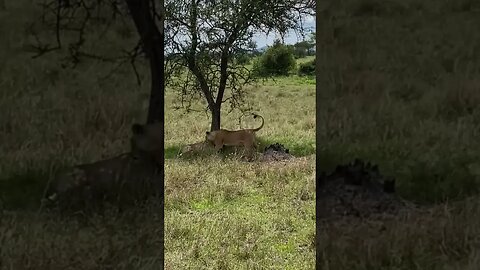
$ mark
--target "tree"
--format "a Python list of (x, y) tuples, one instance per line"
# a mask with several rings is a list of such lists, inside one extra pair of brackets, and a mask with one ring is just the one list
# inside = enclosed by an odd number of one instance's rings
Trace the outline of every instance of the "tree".
[[(164, 30), (163, 23), (165, 14), (163, 0), (157, 1), (149, 0), (51, 0), (42, 2), (43, 11), (41, 19), (33, 22), (30, 27), (31, 33), (35, 38), (36, 44), (32, 45), (36, 53), (33, 57), (38, 57), (46, 53), (56, 51), (66, 53), (62, 66), (69, 66), (74, 67), (86, 58), (115, 63), (119, 65), (130, 62), (136, 73), (135, 60), (140, 56), (146, 56), (150, 69), (151, 93), (147, 119), (146, 123), (164, 122)], [(133, 47), (122, 54), (111, 56), (97, 54), (95, 50), (87, 50), (88, 36), (91, 42), (97, 44), (101, 37), (93, 38), (89, 35), (89, 31), (93, 32), (99, 28), (105, 26), (104, 34), (115, 21), (122, 21), (129, 16), (132, 20), (135, 28), (140, 38)], [(38, 30), (34, 27), (40, 25), (46, 27), (47, 31), (54, 30), (55, 41), (53, 43), (40, 41)], [(160, 186), (159, 195), (164, 201), (164, 177), (163, 164), (159, 164), (159, 180)], [(162, 242), (164, 230), (163, 218), (161, 218), (161, 236)], [(162, 249), (160, 253), (162, 262), (164, 257), (163, 242)], [(160, 207), (161, 216), (164, 217), (164, 208)], [(128, 23), (123, 26), (129, 28)], [(162, 129), (161, 135), (165, 134)]]
[[(30, 32), (35, 38), (35, 42), (32, 46), (35, 50), (34, 58), (41, 56), (49, 52), (58, 51), (65, 53), (63, 67), (69, 66), (74, 67), (87, 58), (120, 64), (131, 63), (136, 73), (135, 62), (139, 56), (145, 56), (148, 60), (150, 71), (151, 88), (149, 109), (146, 123), (163, 122), (164, 92), (164, 26), (164, 15), (163, 1), (146, 0), (51, 0), (41, 3), (43, 11), (40, 21), (42, 26), (48, 31), (54, 30), (55, 36), (55, 42), (41, 40), (38, 21), (34, 21), (30, 26)], [(132, 18), (134, 26), (139, 35), (138, 42), (131, 48), (113, 56), (107, 56), (107, 51), (100, 55), (94, 49), (89, 51), (87, 45), (89, 41), (94, 43), (111, 28), (114, 22), (121, 21), (128, 17)], [(101, 27), (106, 27), (100, 36), (92, 38), (89, 32), (97, 31)], [(129, 24), (125, 23), (124, 27), (129, 28)]]
[(256, 63), (254, 66), (254, 70), (257, 75), (262, 77), (273, 76), (285, 76), (295, 67), (296, 63), (294, 56), (294, 46), (290, 45), (285, 45), (280, 42), (280, 40), (275, 40), (273, 46), (269, 47)]
[(309, 49), (312, 47), (310, 43), (307, 41), (301, 41), (294, 44), (294, 51), (297, 58), (302, 58), (310, 54), (310, 53)]
[[(147, 119), (147, 123), (160, 122), (164, 123), (164, 90), (165, 88), (164, 81), (164, 23), (163, 0), (159, 1), (159, 6), (161, 11), (159, 15), (154, 5), (155, 1), (143, 0), (126, 0), (131, 16), (136, 26), (145, 53), (149, 61), (151, 78), (151, 90), (149, 108)], [(156, 26), (155, 18), (157, 15), (160, 26)]]
[(252, 56), (247, 53), (240, 53), (236, 55), (235, 54), (235, 59), (237, 64), (242, 65), (244, 65), (249, 64)]
[(220, 129), (222, 104), (228, 101), (231, 109), (240, 108), (244, 101), (244, 94), (243, 87), (256, 79), (245, 66), (234, 61), (236, 55), (254, 50), (253, 34), (259, 31), (267, 32), (274, 31), (284, 34), (289, 29), (303, 32), (301, 21), (304, 14), (312, 14), (315, 7), (315, 1), (311, 0), (166, 0), (166, 19), (165, 23), (166, 47), (168, 52), (180, 57), (171, 58), (166, 64), (167, 83), (181, 94), (182, 104), (189, 109), (192, 100), (197, 97), (203, 98), (206, 104), (206, 108), (211, 114), (211, 130)]
[(316, 32), (311, 32), (309, 36), (308, 41), (312, 44), (316, 44)]
[(316, 61), (314, 58), (313, 60), (303, 63), (300, 64), (298, 70), (298, 75), (302, 75), (300, 76), (307, 75), (315, 75), (315, 71)]
[(309, 44), (310, 45), (308, 51), (309, 55), (315, 55), (316, 38), (316, 32), (311, 32), (307, 41)]

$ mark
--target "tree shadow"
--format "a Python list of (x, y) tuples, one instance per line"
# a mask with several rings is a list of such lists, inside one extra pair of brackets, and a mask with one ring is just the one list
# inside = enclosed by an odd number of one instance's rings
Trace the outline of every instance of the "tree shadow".
[[(289, 153), (296, 157), (302, 157), (311, 155), (315, 153), (315, 142), (295, 142), (290, 139), (281, 139), (275, 138), (265, 139), (257, 138), (258, 146), (257, 151), (264, 152), (265, 148), (270, 145), (277, 143), (284, 145), (288, 150), (289, 148)], [(185, 145), (173, 145), (165, 148), (164, 155), (165, 159), (172, 159), (189, 160), (196, 159), (208, 156), (214, 154), (213, 148), (205, 151), (183, 156), (180, 156), (179, 154), (181, 150)], [(236, 147), (224, 147), (221, 151), (222, 156), (227, 156), (233, 154), (238, 150), (242, 149), (242, 147), (234, 148)]]
[(181, 145), (173, 145), (175, 146), (166, 147), (164, 150), (164, 158), (167, 159), (172, 159), (176, 158), (180, 151), (183, 146)]
[(7, 210), (36, 210), (40, 207), (40, 203), (49, 179), (49, 173), (45, 171), (31, 169), (24, 172), (18, 172), (8, 177), (0, 179), (0, 208)]
[(302, 157), (311, 155), (315, 153), (315, 141), (309, 142), (311, 141), (299, 141), (292, 138), (286, 137), (281, 138), (256, 138), (259, 143), (259, 150), (263, 152), (267, 146), (277, 143), (282, 145), (289, 150), (290, 154), (296, 157)]
[[(205, 151), (196, 151), (193, 153), (191, 153), (183, 155), (179, 155), (181, 152), (182, 148), (186, 146), (187, 145), (171, 145), (173, 146), (166, 147), (164, 150), (164, 156), (165, 160), (170, 160), (174, 159), (181, 160), (193, 160), (203, 158), (211, 155), (214, 154), (213, 146), (212, 148)], [(220, 152), (225, 153), (224, 149)]]
[[(17, 172), (9, 176), (0, 178), (0, 209), (14, 210), (15, 209), (34, 210), (38, 209), (47, 184), (53, 172), (49, 173), (47, 169), (29, 169), (22, 172)], [(308, 156), (315, 153), (315, 149), (314, 144), (310, 143), (293, 142), (286, 139), (262, 139), (258, 139), (259, 144), (258, 151), (263, 152), (266, 146), (276, 143), (280, 143), (290, 150), (289, 152), (296, 157)], [(183, 156), (179, 156), (180, 151), (185, 145), (173, 145), (165, 148), (164, 155), (166, 160), (178, 159), (179, 160), (192, 160), (205, 158), (214, 154), (213, 148), (203, 152)], [(225, 147), (220, 153), (225, 157), (236, 152), (234, 147)]]

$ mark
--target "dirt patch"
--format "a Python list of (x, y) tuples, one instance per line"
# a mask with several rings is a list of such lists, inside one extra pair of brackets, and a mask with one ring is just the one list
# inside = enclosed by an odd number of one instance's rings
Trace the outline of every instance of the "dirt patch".
[(356, 160), (346, 165), (339, 165), (331, 174), (322, 173), (316, 177), (316, 184), (319, 189), (319, 194), (316, 200), (318, 204), (319, 208), (317, 220), (326, 220), (349, 217), (353, 217), (362, 219), (397, 215), (402, 211), (414, 209), (416, 206), (412, 203), (404, 200), (395, 194), (395, 179), (382, 176), (377, 166), (356, 158)]
[(294, 158), (294, 156), (290, 154), (289, 153), (289, 149), (288, 149), (284, 146), (283, 145), (278, 143), (274, 143), (266, 147), (263, 153), (261, 154), (260, 159), (262, 161), (277, 161), (286, 160)]

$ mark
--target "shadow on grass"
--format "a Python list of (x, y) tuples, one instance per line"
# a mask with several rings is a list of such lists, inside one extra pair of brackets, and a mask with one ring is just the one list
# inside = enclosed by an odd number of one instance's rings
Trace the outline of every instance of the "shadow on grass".
[(307, 141), (298, 140), (294, 138), (286, 137), (280, 138), (258, 138), (257, 140), (259, 143), (259, 149), (263, 152), (266, 147), (272, 144), (277, 143), (281, 144), (288, 149), (289, 149), (289, 153), (296, 157), (302, 157), (311, 155), (315, 154), (315, 140)]
[[(210, 156), (214, 154), (214, 152), (213, 148), (205, 151), (192, 153), (180, 156), (179, 154), (181, 149), (186, 145), (174, 145), (172, 146), (166, 147), (164, 153), (165, 160), (177, 159), (180, 160), (192, 160), (199, 159)], [(232, 151), (225, 151), (224, 148), (221, 152), (226, 155), (228, 152), (234, 152)]]
[(0, 207), (7, 210), (16, 210), (20, 209), (29, 210), (36, 210), (40, 205), (40, 201), (43, 195), (48, 179), (48, 172), (31, 170), (26, 172), (13, 174), (12, 176), (0, 179)]
[(175, 146), (166, 147), (164, 150), (164, 158), (167, 159), (171, 159), (176, 158), (178, 154), (183, 146), (181, 145), (173, 145)]
[[(275, 143), (279, 143), (283, 145), (288, 149), (289, 149), (289, 153), (297, 157), (301, 157), (310, 155), (315, 154), (315, 141), (309, 142), (302, 142), (294, 141), (290, 139), (286, 138), (280, 139), (263, 139), (257, 138), (258, 144), (258, 151), (263, 152), (267, 146)], [(185, 159), (185, 160), (198, 158), (207, 156), (213, 154), (213, 150), (202, 153), (195, 154), (182, 157), (178, 156), (181, 149), (186, 145), (174, 145), (165, 148), (164, 155), (165, 159)], [(222, 153), (226, 155), (234, 153), (234, 149), (230, 148), (222, 149)]]
[(457, 201), (476, 194), (480, 191), (480, 184), (474, 174), (465, 168), (465, 161), (452, 159), (440, 159), (434, 162), (425, 162), (412, 157), (408, 158), (404, 158), (397, 156), (387, 155), (379, 151), (374, 151), (367, 149), (351, 149), (347, 147), (337, 146), (338, 147), (324, 149), (319, 153), (318, 170), (330, 173), (337, 165), (344, 164), (352, 161), (357, 158), (377, 164), (382, 175), (395, 178), (399, 195), (408, 200), (423, 204), (441, 203), (447, 201)]

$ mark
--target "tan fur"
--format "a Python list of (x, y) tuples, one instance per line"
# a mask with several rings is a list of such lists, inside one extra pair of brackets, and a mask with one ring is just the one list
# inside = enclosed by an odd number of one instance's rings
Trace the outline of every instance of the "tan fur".
[(233, 131), (222, 129), (209, 132), (206, 132), (206, 140), (214, 144), (215, 150), (218, 151), (225, 146), (243, 146), (247, 152), (249, 158), (251, 158), (256, 148), (255, 132), (259, 131), (264, 125), (264, 119), (262, 116), (254, 114), (254, 119), (258, 116), (262, 118), (262, 123), (259, 128), (251, 129), (245, 129)]
[(206, 150), (206, 149), (210, 147), (211, 149), (211, 145), (207, 142), (205, 141), (201, 141), (201, 142), (190, 144), (187, 145), (183, 147), (178, 155), (179, 156), (183, 156), (201, 152)]

